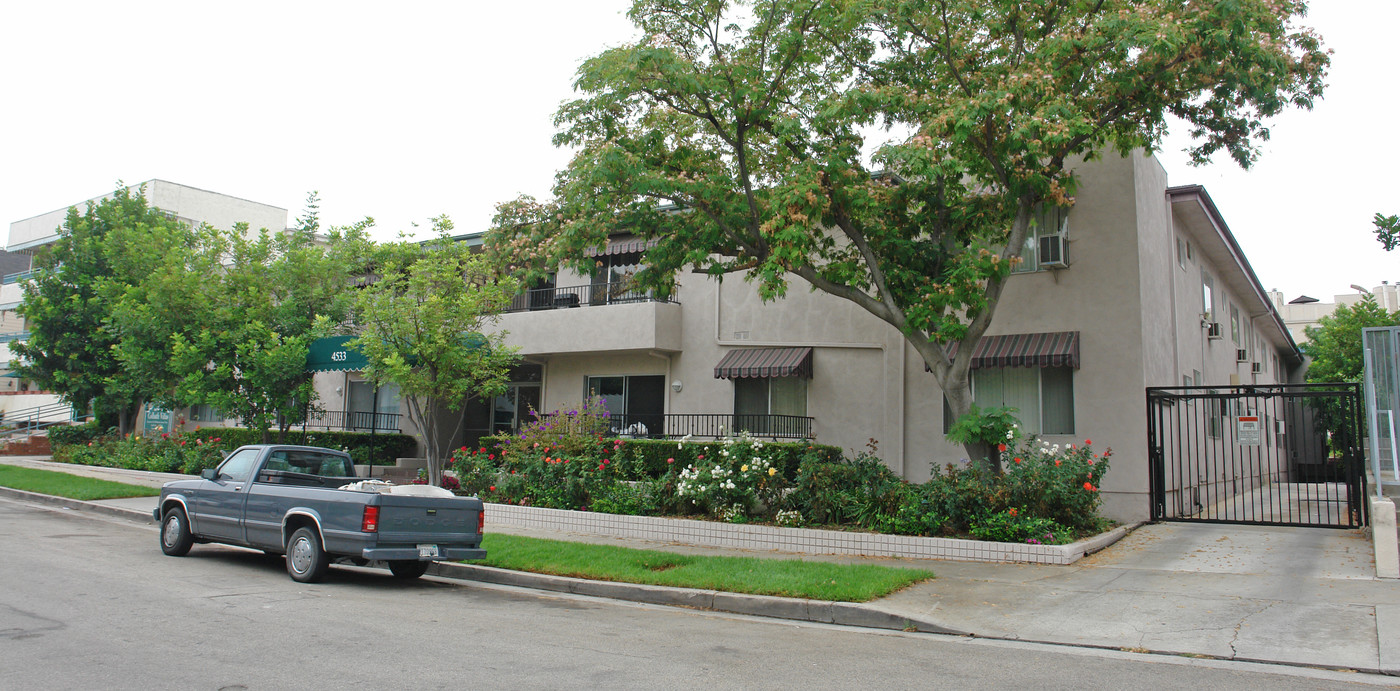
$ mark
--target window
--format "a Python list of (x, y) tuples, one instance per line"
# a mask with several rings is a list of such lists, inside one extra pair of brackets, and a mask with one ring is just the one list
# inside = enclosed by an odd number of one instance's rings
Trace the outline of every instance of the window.
[[(1021, 262), (1012, 270), (1018, 273), (1041, 271), (1040, 238), (1053, 236), (1066, 237), (1067, 229), (1068, 210), (1062, 207), (1041, 205), (1032, 212), (1031, 226), (1020, 255)], [(1061, 250), (1064, 255), (1061, 259), (1067, 259), (1067, 251), (1062, 243)]]
[(254, 449), (246, 449), (235, 453), (225, 460), (218, 470), (218, 479), (234, 482), (245, 482), (251, 474), (254, 464), (257, 459), (258, 451)]
[(398, 431), (401, 427), (399, 420), (401, 398), (398, 385), (390, 382), (382, 384), (376, 391), (373, 383), (368, 381), (350, 381), (345, 420), (345, 429), (352, 430)]
[(1182, 238), (1178, 237), (1176, 242), (1177, 244), (1177, 256), (1179, 266), (1183, 269), (1187, 268), (1190, 257), (1191, 251), (1189, 242)]
[[(1023, 432), (1030, 434), (1074, 434), (1074, 404), (1072, 368), (1064, 367), (1043, 368), (1023, 367), (977, 369), (972, 371), (973, 400), (979, 408), (998, 407), (1009, 407), (1017, 409), (1015, 415), (1021, 424)], [(944, 432), (953, 422), (951, 411), (945, 398)]]
[(773, 378), (734, 378), (735, 394), (734, 414), (736, 431), (748, 431), (754, 434), (770, 434), (786, 431), (794, 422), (769, 416), (807, 416), (807, 390), (808, 380), (804, 377), (777, 377)]
[(1241, 344), (1241, 328), (1240, 315), (1238, 306), (1232, 303), (1229, 307), (1230, 321), (1230, 328), (1232, 340), (1237, 347)]
[(637, 290), (631, 279), (643, 268), (641, 252), (633, 252), (597, 257), (592, 282), (590, 304), (597, 305), (644, 300), (648, 297), (645, 292)]
[(664, 433), (665, 377), (660, 375), (587, 376), (585, 395), (590, 398), (601, 397), (609, 414), (609, 428), (611, 432), (636, 436), (660, 435)]
[(1193, 376), (1194, 386), (1203, 386), (1203, 379), (1201, 371), (1197, 370), (1193, 370)]
[(542, 393), (543, 365), (526, 363), (512, 367), (509, 374), (510, 380), (504, 393), (489, 399), (473, 396), (466, 402), (463, 413), (463, 428), (467, 433), (467, 439), (473, 443), (484, 434), (510, 434), (518, 431), (520, 427), (532, 421), (531, 411), (542, 414)]
[(1214, 318), (1215, 314), (1214, 310), (1213, 291), (1213, 279), (1208, 273), (1202, 272), (1202, 319), (1206, 322), (1215, 322)]
[(189, 411), (190, 420), (193, 422), (221, 422), (224, 418), (221, 412), (212, 406), (205, 404), (198, 404), (191, 407)]

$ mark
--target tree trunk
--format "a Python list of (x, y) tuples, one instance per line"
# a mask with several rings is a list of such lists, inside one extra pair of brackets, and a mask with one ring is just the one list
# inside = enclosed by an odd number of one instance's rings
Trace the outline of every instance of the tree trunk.
[[(961, 382), (950, 382), (944, 386), (944, 394), (951, 410), (953, 419), (957, 420), (968, 414), (974, 401), (968, 377)], [(984, 462), (998, 475), (1002, 472), (1000, 455), (993, 445), (977, 440), (970, 440), (963, 443), (969, 461), (973, 463)]]

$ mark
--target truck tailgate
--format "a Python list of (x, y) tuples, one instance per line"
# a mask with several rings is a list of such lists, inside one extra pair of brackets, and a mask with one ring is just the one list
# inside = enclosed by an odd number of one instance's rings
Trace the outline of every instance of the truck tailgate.
[(480, 499), (463, 497), (443, 498), (407, 496), (380, 494), (372, 504), (379, 506), (379, 521), (376, 547), (365, 551), (365, 558), (379, 559), (433, 558), (464, 559), (484, 557), (484, 551), (480, 550), (481, 534), (478, 530), (479, 520), (483, 507)]

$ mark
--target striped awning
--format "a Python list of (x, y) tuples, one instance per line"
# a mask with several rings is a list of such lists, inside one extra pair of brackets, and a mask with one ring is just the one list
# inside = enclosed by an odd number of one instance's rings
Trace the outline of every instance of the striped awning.
[[(974, 350), (971, 369), (1011, 367), (1071, 367), (1076, 369), (1080, 367), (1079, 331), (989, 336), (982, 337)], [(952, 343), (944, 349), (950, 359), (956, 357), (959, 349), (959, 343)]]
[(592, 257), (618, 255), (643, 252), (656, 244), (658, 240), (638, 239), (631, 239), (627, 240), (612, 240), (602, 251), (595, 248), (586, 251), (586, 256)]
[(734, 350), (726, 353), (715, 367), (715, 378), (769, 378), (798, 376), (806, 378), (812, 378), (812, 347), (796, 347), (794, 348), (749, 348)]

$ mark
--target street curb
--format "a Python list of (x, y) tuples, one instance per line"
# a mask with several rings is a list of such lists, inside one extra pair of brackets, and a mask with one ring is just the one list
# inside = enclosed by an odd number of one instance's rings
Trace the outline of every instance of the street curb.
[(120, 507), (110, 506), (92, 502), (31, 492), (5, 487), (0, 487), (0, 496), (92, 513), (101, 514), (129, 520), (133, 520), (153, 525), (155, 521), (150, 512)]
[(434, 562), (427, 573), (440, 577), (645, 603), (782, 619), (883, 629), (955, 635), (969, 635), (931, 622), (912, 619), (859, 603), (826, 601), (594, 580), (517, 571), (449, 562)]
[[(450, 562), (433, 562), (427, 574), (455, 580), (471, 581), (643, 603), (792, 620), (883, 629), (955, 635), (969, 635), (931, 622), (914, 620), (859, 603), (825, 601), (593, 580), (516, 571)], [(0, 487), (0, 496), (125, 519), (151, 525), (155, 522), (149, 512)]]

